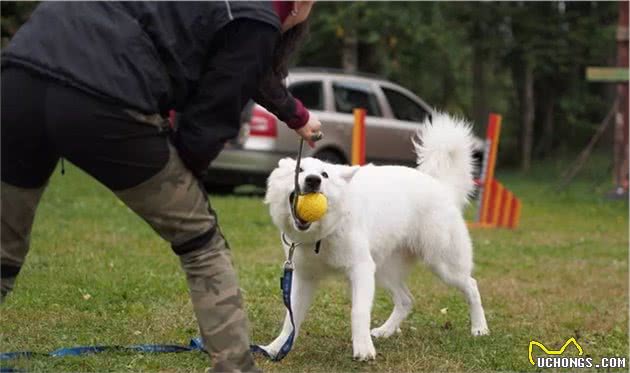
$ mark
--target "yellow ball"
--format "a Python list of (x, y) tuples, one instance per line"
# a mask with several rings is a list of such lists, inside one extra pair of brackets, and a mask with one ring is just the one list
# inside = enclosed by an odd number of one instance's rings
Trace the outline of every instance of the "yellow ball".
[(318, 220), (322, 218), (327, 211), (327, 198), (321, 193), (308, 193), (310, 194), (300, 195), (299, 194), (296, 208), (297, 216), (302, 220), (308, 222), (313, 222)]

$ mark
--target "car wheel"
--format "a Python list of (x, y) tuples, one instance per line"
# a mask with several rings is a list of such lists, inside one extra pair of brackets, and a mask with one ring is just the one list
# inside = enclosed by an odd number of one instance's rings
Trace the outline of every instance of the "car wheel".
[(320, 151), (314, 155), (314, 159), (315, 158), (322, 160), (322, 161), (334, 164), (345, 164), (347, 163), (343, 156), (338, 152), (334, 150), (329, 149), (325, 149), (321, 151)]

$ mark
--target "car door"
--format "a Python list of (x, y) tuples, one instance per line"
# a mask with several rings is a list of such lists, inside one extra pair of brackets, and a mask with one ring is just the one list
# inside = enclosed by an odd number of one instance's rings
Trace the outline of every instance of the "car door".
[(353, 110), (356, 108), (362, 108), (366, 110), (366, 161), (379, 164), (384, 163), (391, 163), (391, 150), (389, 145), (392, 141), (394, 135), (391, 130), (389, 122), (383, 115), (383, 107), (375, 92), (378, 87), (372, 82), (368, 80), (336, 78), (332, 80), (332, 95), (334, 103), (334, 110), (343, 122), (353, 124)]
[(414, 152), (412, 139), (415, 137), (418, 130), (427, 117), (431, 118), (431, 111), (429, 107), (418, 99), (399, 88), (394, 85), (386, 85), (384, 84), (380, 86), (383, 95), (386, 99), (388, 107), (395, 121), (396, 135), (398, 146), (392, 147), (392, 155), (399, 163), (412, 164), (416, 163), (416, 156)]

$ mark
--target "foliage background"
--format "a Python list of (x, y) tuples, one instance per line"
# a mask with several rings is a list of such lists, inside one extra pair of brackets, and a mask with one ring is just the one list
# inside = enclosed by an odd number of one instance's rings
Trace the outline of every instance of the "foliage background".
[[(586, 144), (611, 106), (614, 98), (614, 86), (598, 83), (590, 83), (585, 80), (585, 66), (614, 66), (616, 54), (615, 38), (618, 9), (617, 2), (584, 1), (580, 2), (362, 2), (334, 2), (318, 1), (311, 16), (310, 36), (295, 58), (295, 65), (338, 68), (377, 74), (404, 85), (437, 108), (461, 114), (475, 121), (477, 133), (484, 134), (487, 115), (490, 111), (504, 114), (504, 126), (500, 156), (500, 166), (518, 165), (527, 172), (533, 160), (573, 154)], [(6, 45), (10, 37), (38, 3), (2, 1), (2, 45)], [(612, 134), (608, 133), (599, 146), (606, 147), (612, 143)]]
[[(613, 86), (586, 82), (585, 67), (614, 65), (616, 53), (615, 35), (618, 7), (616, 2), (318, 2), (311, 18), (311, 39), (303, 46), (296, 65), (336, 67), (379, 74), (406, 86), (435, 107), (464, 115), (477, 123), (477, 131), (483, 133), (488, 112), (492, 111), (504, 114), (501, 155), (503, 164), (520, 164), (526, 168), (529, 161), (522, 158), (524, 136), (523, 117), (526, 111), (532, 111), (531, 157), (540, 159), (573, 152), (584, 146), (613, 103)], [(528, 83), (534, 88), (532, 102), (528, 104), (522, 88)], [(526, 82), (526, 69), (531, 71), (530, 81)], [(357, 59), (344, 57), (355, 52)], [(610, 136), (601, 143), (610, 144)]]

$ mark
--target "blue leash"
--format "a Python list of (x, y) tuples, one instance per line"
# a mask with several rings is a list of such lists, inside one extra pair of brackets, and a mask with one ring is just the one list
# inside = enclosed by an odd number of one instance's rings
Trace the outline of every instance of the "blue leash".
[(271, 360), (276, 362), (281, 360), (291, 351), (295, 335), (295, 327), (291, 303), (291, 294), (293, 270), (292, 260), (293, 252), (297, 244), (291, 244), (291, 247), (289, 251), (289, 259), (285, 262), (283, 276), (281, 277), (280, 286), (282, 290), (283, 300), (285, 306), (288, 310), (292, 327), (292, 331), (278, 352), (275, 357), (271, 356), (261, 347), (257, 345), (251, 345), (250, 348), (253, 353), (259, 353)]
[[(108, 352), (160, 353), (171, 353), (201, 351), (205, 351), (203, 342), (201, 338), (197, 337), (190, 340), (189, 346), (175, 345), (147, 344), (127, 346), (84, 346), (58, 349), (49, 353), (45, 353), (28, 351), (21, 351), (4, 353), (0, 353), (0, 361), (6, 361), (20, 358), (25, 359), (40, 356), (56, 357), (75, 356)], [(275, 357), (268, 354), (263, 348), (258, 345), (250, 345), (251, 353), (259, 353), (273, 361), (280, 361), (289, 353), (292, 348), (295, 335), (295, 327), (291, 305), (291, 293), (293, 272), (292, 257), (296, 245), (292, 243), (290, 251), (289, 258), (285, 263), (283, 275), (280, 280), (280, 285), (282, 290), (283, 302), (289, 313), (293, 329), (291, 333)], [(0, 373), (7, 372), (14, 372), (19, 371), (3, 365), (0, 369)]]
[[(23, 351), (4, 353), (0, 353), (0, 361), (12, 360), (20, 358), (25, 359), (40, 356), (56, 357), (75, 356), (100, 353), (103, 352), (124, 352), (147, 353), (167, 353), (176, 352), (203, 351), (203, 344), (198, 337), (190, 340), (189, 346), (173, 345), (167, 345), (149, 344), (126, 346), (86, 346), (58, 349), (49, 353), (43, 353), (27, 351)], [(22, 370), (7, 366), (0, 366), (0, 373), (7, 373), (22, 372)]]
[(23, 351), (4, 353), (0, 354), (0, 360), (10, 360), (20, 358), (31, 358), (37, 356), (45, 356), (56, 357), (75, 356), (87, 354), (92, 354), (109, 351), (126, 352), (153, 353), (185, 352), (190, 351), (199, 351), (203, 350), (203, 344), (199, 344), (196, 338), (191, 340), (189, 346), (171, 345), (164, 345), (150, 344), (126, 346), (87, 346), (68, 348), (64, 348), (58, 349), (49, 353), (42, 353), (27, 351)]
[[(292, 330), (289, 336), (275, 357), (270, 356), (264, 349), (257, 345), (251, 345), (250, 348), (253, 353), (260, 353), (266, 357), (273, 361), (280, 361), (290, 352), (295, 338), (295, 326), (291, 303), (291, 293), (293, 269), (293, 256), (295, 248), (300, 245), (293, 242), (290, 246), (287, 259), (284, 264), (284, 271), (281, 279), (280, 286), (282, 290), (284, 304), (289, 313), (290, 319), (292, 326)], [(294, 197), (291, 203), (291, 216), (298, 225), (300, 220), (297, 217), (297, 203), (300, 192), (299, 177), (304, 139), (302, 138), (299, 143), (294, 174), (294, 189), (293, 193)], [(321, 139), (323, 135), (321, 132), (313, 136), (312, 141), (317, 141)], [(289, 244), (286, 240), (284, 233), (282, 233), (282, 243)], [(316, 252), (319, 252), (319, 241), (316, 246)]]

